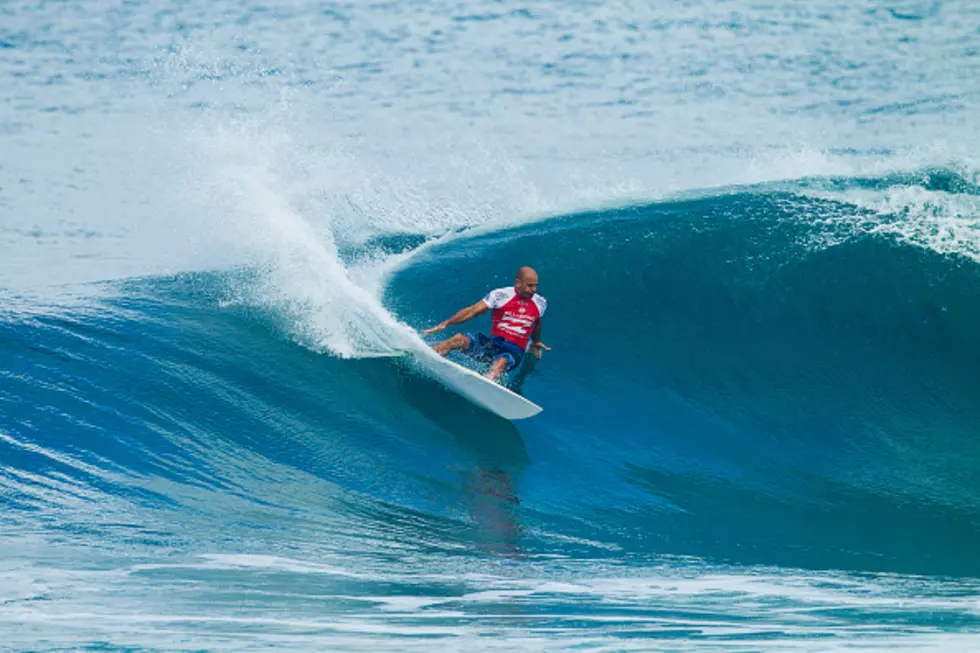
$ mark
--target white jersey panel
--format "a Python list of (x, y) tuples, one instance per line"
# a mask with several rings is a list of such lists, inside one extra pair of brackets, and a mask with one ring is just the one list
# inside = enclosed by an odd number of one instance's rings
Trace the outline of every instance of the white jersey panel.
[(531, 298), (537, 306), (539, 310), (539, 319), (544, 316), (547, 306), (547, 302), (545, 298), (540, 295), (536, 294)]
[(492, 309), (498, 309), (502, 307), (516, 295), (516, 289), (513, 287), (506, 287), (493, 290), (482, 300)]

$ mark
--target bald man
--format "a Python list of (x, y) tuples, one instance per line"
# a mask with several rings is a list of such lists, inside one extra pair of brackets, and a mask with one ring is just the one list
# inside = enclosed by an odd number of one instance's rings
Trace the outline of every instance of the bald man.
[(476, 303), (459, 311), (449, 319), (423, 332), (429, 334), (443, 330), (448, 326), (460, 324), (491, 310), (492, 329), (490, 337), (478, 332), (458, 334), (435, 345), (434, 350), (444, 357), (453, 350), (462, 350), (478, 359), (491, 363), (490, 370), (484, 375), (491, 380), (498, 381), (503, 372), (515, 369), (521, 364), (525, 352), (529, 350), (539, 359), (544, 350), (551, 351), (540, 339), (542, 318), (548, 305), (545, 298), (537, 294), (538, 274), (531, 268), (526, 266), (519, 269), (513, 287), (498, 288)]

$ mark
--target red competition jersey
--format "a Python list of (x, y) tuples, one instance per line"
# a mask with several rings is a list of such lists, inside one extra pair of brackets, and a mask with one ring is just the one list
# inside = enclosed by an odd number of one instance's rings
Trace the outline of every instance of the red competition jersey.
[(537, 323), (544, 315), (547, 305), (545, 298), (537, 294), (528, 300), (518, 295), (515, 287), (506, 287), (491, 291), (483, 300), (492, 310), (492, 336), (500, 336), (526, 351), (531, 333)]

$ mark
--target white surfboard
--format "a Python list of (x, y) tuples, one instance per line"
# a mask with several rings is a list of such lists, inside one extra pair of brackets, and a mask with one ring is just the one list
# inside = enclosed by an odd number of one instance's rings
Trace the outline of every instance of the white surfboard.
[(511, 420), (525, 419), (539, 414), (544, 409), (503, 386), (484, 377), (476, 372), (443, 357), (430, 349), (418, 352), (398, 351), (387, 354), (382, 354), (375, 357), (395, 357), (413, 354), (421, 366), (443, 385), (477, 405), (506, 419)]
[(475, 372), (433, 352), (427, 352), (418, 357), (419, 362), (441, 382), (452, 390), (474, 403), (508, 420), (528, 419), (544, 410), (539, 406), (499, 384), (490, 380)]
[(506, 419), (526, 419), (534, 416), (541, 412), (541, 407), (499, 384), (432, 351), (418, 357), (420, 363), (447, 387), (476, 404)]

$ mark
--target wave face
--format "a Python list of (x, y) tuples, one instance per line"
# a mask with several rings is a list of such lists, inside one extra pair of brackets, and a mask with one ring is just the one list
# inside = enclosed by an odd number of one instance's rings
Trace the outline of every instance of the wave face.
[[(777, 190), (754, 189), (695, 199), (577, 215), (436, 247), (394, 279), (387, 297), (411, 323), (433, 322), (453, 307), (469, 304), (487, 286), (506, 285), (517, 265), (535, 264), (550, 307), (543, 338), (555, 351), (524, 383), (525, 391), (549, 409), (530, 429), (562, 432), (561, 449), (573, 449), (577, 467), (567, 488), (565, 511), (613, 528), (619, 545), (632, 550), (702, 555), (740, 562), (972, 575), (978, 572), (969, 543), (977, 540), (980, 491), (976, 366), (980, 348), (973, 334), (980, 323), (980, 268), (967, 257), (945, 255), (860, 225), (877, 219), (851, 204)], [(879, 184), (857, 181), (847, 185), (864, 188)]]
[[(515, 637), (512, 620), (530, 621), (532, 648), (558, 636), (567, 646), (622, 640), (622, 626), (645, 637), (666, 637), (681, 649), (707, 640), (736, 651), (742, 641), (777, 631), (774, 642), (788, 643), (804, 617), (815, 647), (826, 636), (850, 642), (849, 630), (858, 624), (880, 643), (898, 636), (928, 647), (938, 623), (968, 632), (978, 626), (969, 598), (978, 571), (971, 544), (980, 536), (976, 370), (980, 347), (972, 337), (980, 317), (980, 267), (969, 256), (937, 253), (906, 213), (887, 217), (847, 199), (869, 192), (907, 195), (910, 181), (945, 178), (922, 193), (961, 193), (956, 172), (927, 171), (913, 178), (806, 180), (574, 215), (427, 242), (405, 233), (342, 253), (349, 261), (368, 251), (396, 253), (400, 267), (385, 285), (384, 302), (402, 322), (420, 328), (506, 283), (522, 263), (537, 266), (549, 304), (543, 338), (554, 350), (510, 380), (546, 409), (536, 419), (514, 425), (476, 408), (422, 375), (410, 363), (340, 356), (297, 335), (295, 314), (241, 296), (261, 271), (183, 274), (118, 282), (97, 302), (40, 312), (8, 312), (2, 323), (3, 417), (0, 417), (5, 621), (24, 648), (55, 622), (55, 646), (80, 646), (99, 638), (81, 619), (90, 609), (109, 615), (106, 630), (113, 646), (213, 645), (245, 627), (266, 645), (300, 651), (309, 645), (413, 650), (418, 636), (451, 637), (479, 649), (481, 636)], [(290, 637), (297, 629), (311, 633), (296, 649)]]

